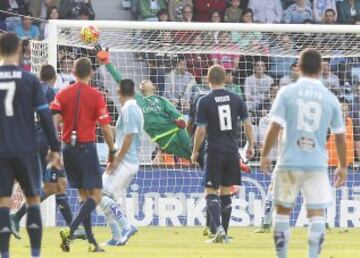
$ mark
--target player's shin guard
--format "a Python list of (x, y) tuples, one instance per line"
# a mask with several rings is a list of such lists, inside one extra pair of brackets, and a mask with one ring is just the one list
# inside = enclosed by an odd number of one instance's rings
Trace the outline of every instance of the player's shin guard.
[(308, 233), (308, 243), (309, 247), (308, 252), (308, 257), (311, 258), (317, 258), (321, 255), (320, 254), (324, 240), (325, 232), (326, 228), (325, 227), (325, 218), (323, 217), (314, 217), (310, 218), (310, 223)]
[(87, 238), (89, 243), (92, 244), (97, 245), (97, 241), (96, 241), (92, 231), (91, 220), (91, 215), (89, 216), (84, 220), (83, 219), (83, 224), (86, 235)]
[(228, 229), (229, 223), (231, 215), (232, 209), (232, 200), (231, 195), (222, 195), (221, 197), (220, 195), (221, 208), (221, 212), (222, 224), (224, 228), (226, 235), (228, 231)]
[(129, 229), (131, 225), (130, 225), (125, 216), (122, 212), (121, 209), (120, 205), (113, 199), (108, 196), (104, 195), (100, 204), (107, 218), (111, 218), (116, 221), (118, 222), (122, 229)]
[(92, 211), (96, 208), (96, 203), (94, 199), (90, 198), (88, 198), (83, 204), (80, 209), (78, 213), (70, 225), (70, 235), (72, 238), (75, 231), (82, 222), (91, 215)]
[(219, 197), (215, 194), (208, 194), (206, 197), (207, 208), (209, 212), (211, 219), (214, 224), (217, 230), (221, 225), (221, 214)]
[(290, 218), (287, 214), (287, 216), (283, 215), (276, 215), (274, 219), (274, 242), (276, 249), (277, 257), (280, 258), (287, 258), (288, 246), (289, 241), (290, 237)]
[(264, 215), (262, 223), (264, 225), (271, 225), (272, 221), (273, 205), (273, 201), (272, 193), (269, 191), (268, 191), (266, 196), (265, 203), (264, 211)]
[(56, 205), (58, 206), (61, 213), (68, 226), (71, 224), (73, 218), (72, 215), (69, 203), (68, 202), (68, 198), (66, 194), (57, 194), (56, 197)]
[(36, 258), (36, 257), (40, 257), (41, 250), (42, 232), (42, 223), (40, 211), (40, 205), (30, 205), (28, 208), (26, 225), (28, 234), (30, 239), (31, 251), (31, 257)]
[(10, 225), (10, 209), (6, 207), (0, 207), (0, 248), (1, 258), (8, 258), (9, 256), (9, 244), (11, 232)]

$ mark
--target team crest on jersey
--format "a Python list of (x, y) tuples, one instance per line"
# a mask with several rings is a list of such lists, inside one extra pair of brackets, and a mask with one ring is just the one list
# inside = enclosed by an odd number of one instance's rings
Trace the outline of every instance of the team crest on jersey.
[(314, 149), (315, 147), (315, 141), (311, 138), (305, 137), (301, 137), (301, 138), (297, 140), (297, 144), (300, 149), (304, 151), (310, 151)]

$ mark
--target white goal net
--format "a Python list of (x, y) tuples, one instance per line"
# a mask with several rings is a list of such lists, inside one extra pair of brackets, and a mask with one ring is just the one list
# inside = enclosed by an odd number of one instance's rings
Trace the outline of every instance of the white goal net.
[[(297, 80), (299, 75), (297, 67), (297, 57), (302, 49), (310, 47), (320, 50), (324, 57), (323, 83), (337, 95), (343, 104), (347, 127), (349, 177), (346, 186), (334, 191), (334, 206), (328, 210), (328, 220), (331, 226), (360, 226), (360, 189), (358, 185), (360, 181), (357, 166), (360, 143), (359, 127), (360, 95), (360, 29), (354, 26), (242, 24), (162, 23), (94, 21), (88, 23), (75, 21), (51, 21), (49, 42), (32, 42), (32, 67), (34, 72), (38, 72), (42, 64), (49, 63), (57, 67), (58, 77), (55, 87), (60, 90), (74, 80), (71, 70), (75, 59), (84, 56), (91, 58), (96, 71), (92, 84), (104, 93), (114, 122), (116, 121), (119, 107), (116, 92), (118, 86), (104, 67), (97, 64), (92, 45), (84, 44), (80, 39), (80, 30), (83, 26), (92, 25), (99, 29), (101, 46), (109, 48), (111, 62), (124, 78), (133, 79), (137, 86), (143, 80), (150, 80), (157, 86), (157, 93), (172, 101), (185, 116), (189, 116), (189, 109), (193, 96), (207, 87), (206, 74), (208, 67), (216, 63), (224, 66), (227, 74), (227, 88), (238, 94), (246, 101), (254, 125), (256, 137), (256, 154), (254, 160), (250, 162), (252, 173), (243, 175), (243, 184), (235, 196), (232, 221), (233, 225), (246, 226), (261, 224), (262, 207), (270, 179), (259, 171), (257, 166), (258, 156), (268, 121), (267, 116), (273, 100), (279, 88)], [(145, 133), (141, 150), (142, 165), (137, 177), (128, 188), (126, 212), (135, 225), (204, 225), (203, 211), (205, 206), (202, 183), (203, 172), (198, 168), (190, 165), (188, 161), (161, 152)], [(302, 226), (306, 221), (303, 207), (299, 196), (292, 218), (292, 225)], [(107, 153), (101, 135), (98, 134), (99, 157), (104, 161)], [(77, 207), (76, 190), (69, 189), (70, 201), (74, 212)], [(336, 163), (336, 156), (332, 153), (330, 157), (329, 177)], [(100, 215), (94, 215), (94, 222), (98, 225), (104, 225), (104, 218)], [(243, 134), (239, 132), (239, 148), (247, 142)], [(329, 152), (334, 151), (333, 140), (330, 135), (328, 144)], [(62, 217), (57, 215), (57, 225), (64, 225)], [(273, 157), (274, 164), (276, 160), (275, 149)]]

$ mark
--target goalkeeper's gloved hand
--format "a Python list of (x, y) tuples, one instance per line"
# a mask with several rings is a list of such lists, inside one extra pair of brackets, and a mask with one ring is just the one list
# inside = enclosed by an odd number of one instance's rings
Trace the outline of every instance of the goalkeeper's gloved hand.
[(249, 174), (251, 173), (251, 170), (249, 166), (243, 163), (241, 159), (239, 159), (240, 169), (242, 172)]
[(109, 50), (107, 47), (104, 51), (102, 48), (100, 44), (98, 44), (94, 46), (94, 50), (96, 51), (96, 56), (99, 63), (104, 64), (109, 64), (110, 62), (109, 54)]
[(184, 120), (180, 118), (175, 120), (175, 124), (180, 128), (182, 128), (180, 129), (186, 128), (186, 124), (185, 120)]

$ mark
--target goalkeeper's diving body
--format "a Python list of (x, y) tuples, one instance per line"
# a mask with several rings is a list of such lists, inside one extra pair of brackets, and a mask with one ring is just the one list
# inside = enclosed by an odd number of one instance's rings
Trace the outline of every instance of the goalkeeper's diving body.
[[(154, 92), (155, 88), (151, 82), (151, 81), (146, 80), (141, 82), (140, 87), (141, 94), (136, 94), (135, 97), (137, 103), (142, 109), (144, 116), (144, 130), (151, 138), (155, 142), (159, 145), (162, 150), (169, 154), (172, 154), (178, 157), (190, 160), (191, 154), (191, 145), (190, 138), (186, 129), (186, 123), (183, 118), (174, 105), (165, 98), (155, 95)], [(117, 83), (120, 83), (122, 79), (120, 74), (109, 61), (109, 55), (108, 51), (99, 51), (97, 55), (99, 62), (105, 64), (106, 68)]]

